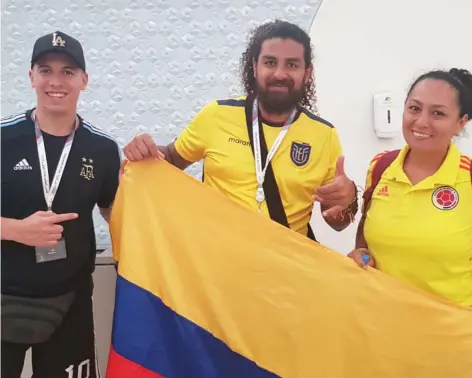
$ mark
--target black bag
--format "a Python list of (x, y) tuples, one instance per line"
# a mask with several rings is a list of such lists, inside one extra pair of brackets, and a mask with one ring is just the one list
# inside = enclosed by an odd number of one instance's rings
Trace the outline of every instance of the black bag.
[(1, 294), (1, 339), (6, 342), (29, 345), (46, 342), (61, 324), (64, 318), (68, 312), (75, 298), (75, 292), (71, 292), (56, 297), (46, 298), (30, 298)]
[[(270, 161), (267, 168), (263, 187), (270, 216), (270, 218), (274, 221), (286, 227), (290, 228), (280, 195), (279, 189), (275, 177)], [(253, 127), (252, 118), (252, 107), (255, 96), (251, 95), (246, 98), (245, 111), (246, 121), (250, 143), (254, 155)], [(263, 162), (265, 162), (268, 154), (268, 150), (263, 131), (262, 125), (259, 118), (259, 129), (261, 148), (261, 158)], [(310, 223), (308, 223), (308, 230), (307, 237), (313, 241), (317, 241), (314, 234)]]

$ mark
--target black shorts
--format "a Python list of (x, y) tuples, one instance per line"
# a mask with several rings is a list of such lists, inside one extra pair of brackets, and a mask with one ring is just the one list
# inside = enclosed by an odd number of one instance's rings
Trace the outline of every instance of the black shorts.
[(1, 377), (20, 378), (23, 369), (26, 351), (31, 347), (32, 351), (33, 378), (99, 378), (97, 362), (96, 358), (92, 295), (90, 290), (84, 290), (77, 293), (76, 297), (69, 311), (61, 325), (46, 343), (32, 345), (14, 344), (2, 341), (1, 348)]

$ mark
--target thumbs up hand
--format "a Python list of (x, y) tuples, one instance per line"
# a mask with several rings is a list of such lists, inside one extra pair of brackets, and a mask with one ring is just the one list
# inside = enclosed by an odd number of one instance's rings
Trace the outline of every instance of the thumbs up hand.
[(335, 217), (349, 206), (355, 198), (356, 194), (355, 186), (354, 182), (347, 177), (344, 170), (344, 163), (345, 159), (344, 156), (340, 156), (337, 161), (334, 179), (330, 184), (323, 185), (315, 190), (314, 196), (314, 200), (320, 202), (324, 211), (323, 212), (323, 217)]
[(340, 156), (337, 161), (336, 166), (335, 176), (346, 176), (344, 169), (344, 164), (345, 158), (344, 156)]

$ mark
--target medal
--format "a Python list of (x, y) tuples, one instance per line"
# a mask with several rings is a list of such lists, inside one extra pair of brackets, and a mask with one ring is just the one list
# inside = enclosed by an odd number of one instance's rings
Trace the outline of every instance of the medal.
[(258, 187), (257, 191), (256, 192), (256, 201), (260, 204), (265, 200), (265, 196), (264, 191), (262, 187)]

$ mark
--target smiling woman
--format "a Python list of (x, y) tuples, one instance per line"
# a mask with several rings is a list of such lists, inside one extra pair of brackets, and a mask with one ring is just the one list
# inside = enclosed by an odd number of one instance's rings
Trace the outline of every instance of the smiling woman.
[(364, 214), (359, 226), (355, 250), (348, 255), (362, 266), (368, 265), (373, 266), (401, 280), (461, 305), (472, 306), (472, 205), (471, 166), (470, 158), (462, 154), (452, 140), (454, 136), (459, 135), (472, 117), (472, 75), (466, 70), (452, 69), (448, 71), (431, 71), (419, 77), (411, 86), (405, 104), (403, 119), (403, 134), (407, 144), (402, 150), (379, 154), (373, 159), (367, 175), (366, 193), (364, 197)]
[[(406, 141), (411, 149), (407, 162), (421, 161), (423, 167), (429, 166), (433, 174), (442, 162), (453, 137), (459, 135), (467, 123), (472, 112), (471, 97), (472, 76), (465, 70), (452, 69), (451, 71), (432, 71), (421, 76), (413, 83), (408, 94), (403, 119), (403, 133)], [(412, 170), (409, 163), (406, 168)], [(415, 171), (409, 174), (415, 175)]]

